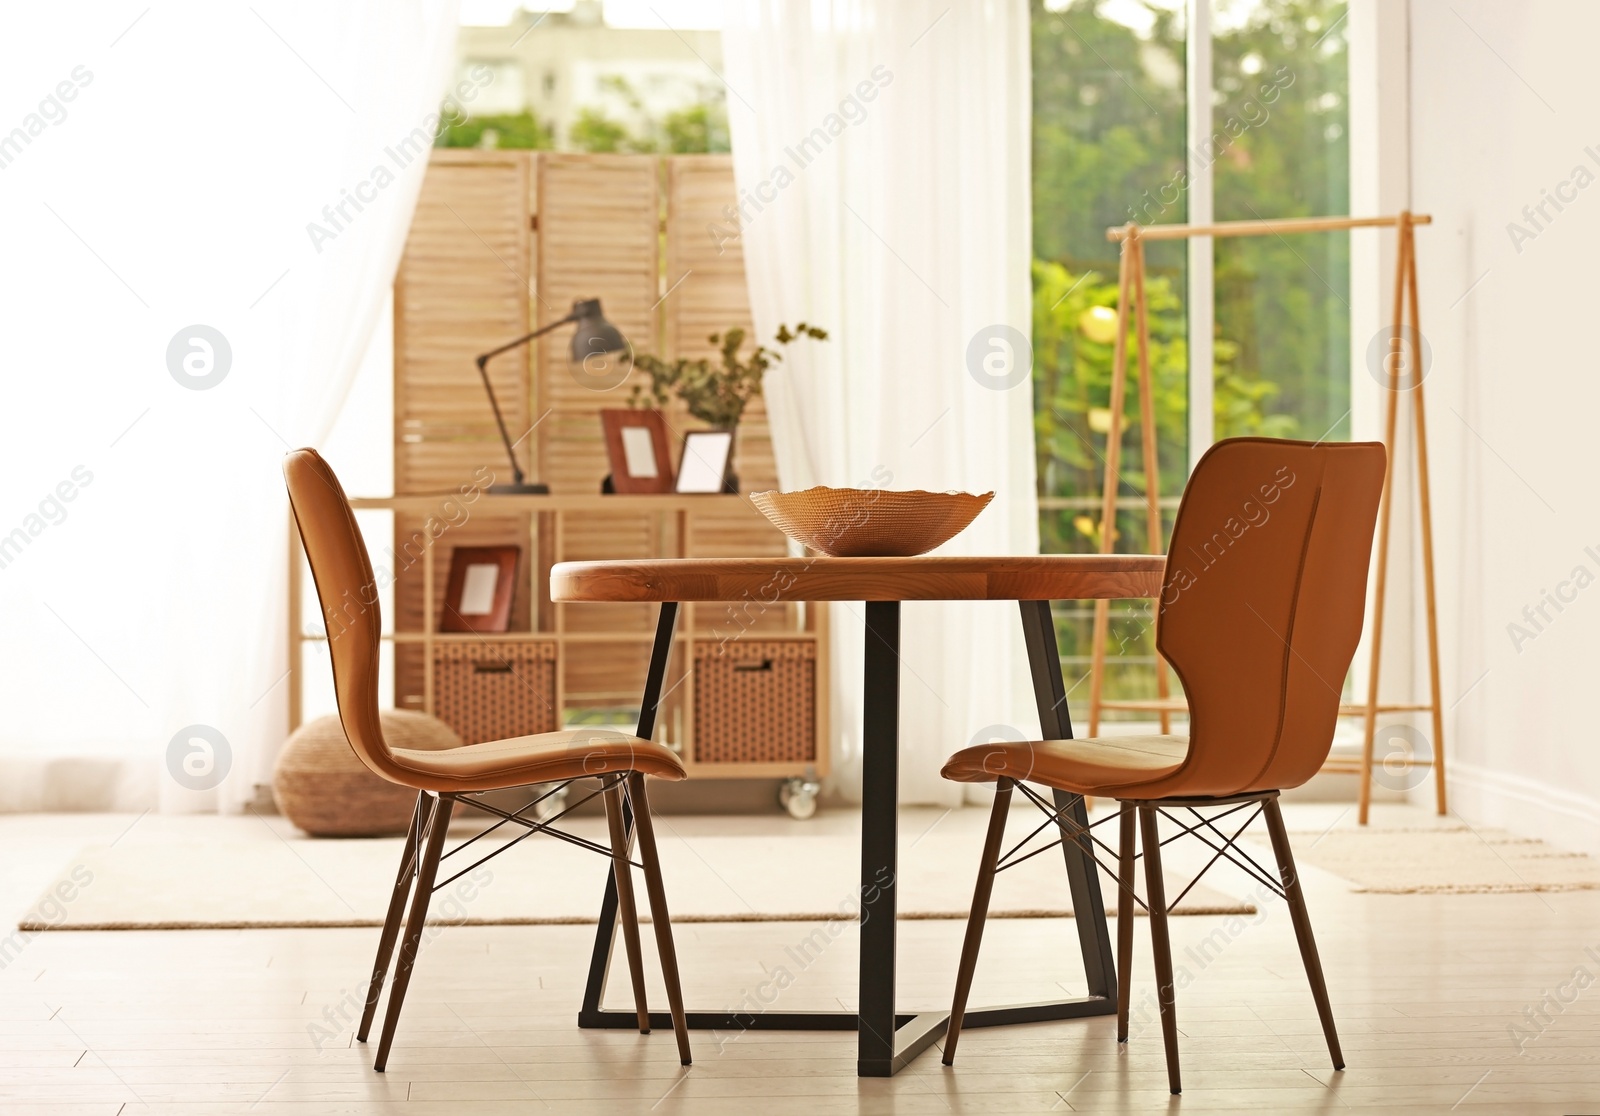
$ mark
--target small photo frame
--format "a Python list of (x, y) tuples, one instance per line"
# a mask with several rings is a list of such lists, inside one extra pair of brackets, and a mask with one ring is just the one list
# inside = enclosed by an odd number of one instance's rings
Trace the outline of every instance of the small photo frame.
[(484, 547), (457, 547), (453, 551), (439, 630), (445, 632), (503, 633), (509, 630), (521, 550), (516, 546), (488, 546)]
[(637, 409), (607, 409), (600, 412), (614, 491), (618, 493), (665, 493), (673, 491), (674, 475), (664, 419), (660, 411)]
[(722, 493), (726, 483), (733, 442), (733, 432), (724, 431), (699, 431), (686, 434), (675, 488), (676, 493)]

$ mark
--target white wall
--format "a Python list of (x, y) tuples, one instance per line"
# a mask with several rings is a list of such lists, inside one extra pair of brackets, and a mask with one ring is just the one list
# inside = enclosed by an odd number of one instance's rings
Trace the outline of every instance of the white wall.
[[(1435, 224), (1418, 232), (1423, 332), (1434, 353), (1427, 385), (1444, 646), (1444, 697), (1453, 808), (1471, 823), (1497, 824), (1573, 847), (1600, 850), (1600, 517), (1595, 456), (1600, 447), (1600, 99), (1594, 88), (1600, 5), (1589, 0), (1411, 0), (1411, 172), (1413, 207), (1434, 214)], [(1586, 587), (1534, 625), (1522, 615), (1581, 568)], [(1583, 167), (1585, 188), (1563, 187), (1575, 200), (1547, 206), (1538, 231), (1522, 214)], [(1507, 230), (1513, 221), (1537, 235), (1516, 246)], [(1512, 623), (1521, 623), (1534, 638), (1514, 641)]]

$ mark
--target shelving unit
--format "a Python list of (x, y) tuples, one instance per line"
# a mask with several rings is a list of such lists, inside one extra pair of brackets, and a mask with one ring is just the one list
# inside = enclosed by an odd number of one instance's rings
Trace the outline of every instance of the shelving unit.
[[(407, 496), (351, 499), (354, 509), (390, 511), (397, 516), (448, 523), (468, 511), (466, 522), (446, 530), (415, 556), (422, 607), (384, 636), (398, 659), (411, 651), (416, 674), (397, 670), (397, 706), (434, 713), (434, 649), (448, 643), (491, 645), (546, 639), (556, 647), (555, 701), (564, 724), (598, 710), (636, 709), (654, 629), (656, 605), (581, 605), (550, 602), (547, 591), (549, 567), (558, 561), (594, 558), (594, 523), (629, 522), (654, 544), (646, 552), (610, 553), (609, 557), (711, 557), (753, 553), (745, 546), (716, 545), (734, 526), (736, 540), (753, 528), (765, 528), (772, 537), (765, 554), (784, 554), (783, 538), (742, 497), (653, 495), (567, 496), (480, 495), (468, 504), (456, 496)], [(716, 778), (785, 778), (827, 774), (829, 729), (827, 711), (827, 609), (801, 602), (755, 603), (732, 618), (728, 606), (684, 604), (666, 698), (658, 722), (657, 739), (678, 750), (692, 776)], [(803, 643), (814, 648), (814, 743), (811, 755), (790, 763), (702, 763), (695, 752), (696, 651), (746, 641)], [(512, 632), (490, 634), (439, 632), (438, 621), (451, 548), (475, 542), (453, 536), (479, 519), (502, 522), (511, 517), (526, 524)], [(303, 715), (299, 683), (304, 644), (327, 639), (321, 626), (308, 626), (301, 607), (307, 570), (296, 531), (290, 531), (290, 727), (298, 727)]]

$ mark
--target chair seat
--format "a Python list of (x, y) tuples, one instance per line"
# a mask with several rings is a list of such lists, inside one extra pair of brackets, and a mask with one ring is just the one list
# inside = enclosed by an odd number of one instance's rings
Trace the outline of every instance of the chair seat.
[(968, 747), (950, 757), (942, 771), (943, 777), (954, 781), (980, 783), (1004, 778), (1031, 782), (1085, 795), (1139, 797), (1137, 787), (1164, 779), (1179, 769), (1187, 755), (1189, 740), (1185, 735), (1131, 735), (1124, 736), (1025, 742), (996, 742)]
[(577, 729), (498, 740), (438, 751), (393, 748), (391, 752), (394, 762), (416, 778), (409, 784), (421, 790), (456, 793), (489, 790), (631, 771), (676, 782), (688, 777), (677, 755), (664, 745), (630, 735), (605, 730)]

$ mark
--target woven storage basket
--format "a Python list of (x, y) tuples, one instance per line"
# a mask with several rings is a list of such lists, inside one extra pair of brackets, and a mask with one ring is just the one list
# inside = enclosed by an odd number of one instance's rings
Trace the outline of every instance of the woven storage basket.
[(436, 645), (434, 658), (435, 712), (469, 744), (555, 731), (561, 726), (556, 703), (556, 645), (551, 639), (502, 642), (453, 642)]
[[(298, 827), (313, 836), (379, 836), (406, 831), (418, 795), (416, 790), (390, 782), (369, 771), (353, 752), (337, 715), (329, 715), (304, 724), (291, 735), (277, 758), (272, 789), (279, 811)], [(448, 725), (421, 712), (385, 709), (379, 716), (384, 738), (391, 748), (437, 750), (461, 746), (462, 741)]]
[(817, 487), (802, 491), (785, 493), (771, 491), (750, 493), (750, 500), (784, 534), (823, 554), (834, 557), (913, 556), (932, 550), (965, 529), (993, 498), (994, 492), (978, 495), (957, 492), (895, 491)]
[(725, 644), (695, 644), (694, 759), (696, 763), (781, 763), (801, 765), (816, 762), (815, 698), (816, 676), (816, 647), (811, 641), (743, 641)]

